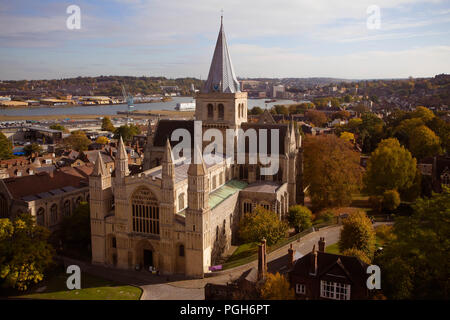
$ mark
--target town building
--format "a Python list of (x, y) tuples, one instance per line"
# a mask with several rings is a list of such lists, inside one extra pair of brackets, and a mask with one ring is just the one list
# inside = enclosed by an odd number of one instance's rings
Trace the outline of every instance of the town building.
[[(212, 128), (221, 131), (224, 137), (226, 129), (253, 129), (256, 133), (278, 129), (279, 137), (272, 145), (272, 138), (268, 138), (267, 150), (271, 151), (279, 147), (277, 158), (281, 166), (275, 175), (261, 175), (262, 163), (249, 164), (249, 142), (245, 146), (246, 164), (235, 164), (236, 153), (229, 155), (215, 154), (217, 160), (212, 164), (206, 164), (199, 149), (175, 160), (172, 149), (178, 142), (171, 140), (172, 133), (178, 129), (184, 129), (194, 137), (194, 120), (160, 120), (154, 131), (149, 124), (142, 171), (131, 174), (125, 145), (120, 138), (115, 159), (115, 170), (112, 175), (106, 168), (101, 156), (96, 160), (94, 169), (89, 181), (90, 195), (92, 250), (92, 262), (127, 269), (154, 267), (163, 274), (179, 273), (191, 277), (203, 277), (229, 247), (236, 236), (237, 224), (243, 215), (253, 211), (257, 204), (276, 212), (281, 219), (285, 219), (289, 206), (303, 201), (301, 137), (293, 124), (251, 123), (247, 123), (247, 93), (241, 91), (233, 69), (222, 23), (221, 25), (208, 77), (202, 89), (196, 96), (195, 120), (202, 121), (202, 131)], [(196, 155), (200, 161), (189, 164), (186, 159)]]
[(50, 172), (41, 172), (31, 175), (20, 177), (13, 177), (0, 180), (0, 218), (13, 218), (23, 213), (30, 213), (36, 220), (37, 224), (46, 227), (52, 231), (56, 230), (63, 217), (70, 215), (80, 202), (85, 201), (89, 201), (89, 191), (88, 180), (93, 168), (92, 166), (73, 167), (66, 167), (54, 170)]

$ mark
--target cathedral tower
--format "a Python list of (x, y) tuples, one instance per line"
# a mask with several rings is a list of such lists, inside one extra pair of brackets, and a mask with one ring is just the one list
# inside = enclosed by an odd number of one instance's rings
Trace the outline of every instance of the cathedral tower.
[(211, 222), (210, 220), (211, 212), (209, 204), (209, 181), (206, 166), (199, 149), (196, 149), (197, 157), (199, 163), (191, 163), (188, 170), (188, 207), (186, 211), (186, 275), (194, 277), (203, 277), (204, 273), (208, 271), (208, 268), (211, 264), (211, 251), (210, 230)]
[(196, 95), (196, 110), (195, 114), (196, 120), (202, 120), (205, 127), (230, 128), (239, 128), (241, 123), (247, 122), (247, 92), (240, 92), (240, 85), (235, 75), (229, 52), (224, 30), (222, 19), (219, 33), (207, 80), (206, 81), (200, 93)]
[(111, 180), (111, 176), (109, 172), (106, 168), (100, 153), (99, 151), (94, 167), (93, 171), (89, 179), (90, 207), (91, 233), (92, 255), (92, 263), (106, 263), (105, 232), (105, 228), (104, 219), (111, 209), (112, 201)]
[(162, 268), (166, 274), (171, 274), (175, 272), (175, 261), (173, 258), (175, 250), (173, 231), (174, 216), (176, 212), (175, 201), (175, 165), (169, 140), (167, 138), (164, 155), (162, 162), (162, 178), (161, 182), (162, 198), (160, 205), (161, 212), (160, 223), (160, 249), (162, 260)]

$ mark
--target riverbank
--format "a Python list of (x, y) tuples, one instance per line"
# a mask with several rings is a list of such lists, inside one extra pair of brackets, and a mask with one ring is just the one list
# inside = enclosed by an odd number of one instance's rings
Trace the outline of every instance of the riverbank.
[[(0, 121), (32, 120), (36, 121), (45, 120), (65, 120), (67, 119), (76, 120), (97, 119), (106, 116), (99, 114), (95, 115), (81, 114), (73, 114), (61, 115), (57, 114), (39, 115), (0, 115)], [(130, 112), (130, 118), (134, 118), (138, 119), (147, 118), (151, 116), (153, 117), (159, 115), (162, 117), (179, 118), (189, 118), (194, 116), (194, 111), (185, 111), (157, 110), (150, 110), (147, 115), (144, 114), (134, 115)], [(115, 115), (105, 115), (111, 118), (126, 118), (126, 115), (120, 114)]]

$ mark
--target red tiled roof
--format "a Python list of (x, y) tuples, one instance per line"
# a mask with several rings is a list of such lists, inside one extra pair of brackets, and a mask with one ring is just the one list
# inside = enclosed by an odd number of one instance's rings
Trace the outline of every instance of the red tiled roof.
[(65, 167), (54, 171), (52, 176), (47, 173), (39, 173), (35, 175), (20, 177), (3, 179), (5, 184), (14, 199), (21, 199), (22, 197), (34, 195), (45, 192), (70, 186), (77, 188), (80, 188), (86, 186), (88, 181), (88, 177), (92, 172), (94, 166), (83, 166), (79, 167)]

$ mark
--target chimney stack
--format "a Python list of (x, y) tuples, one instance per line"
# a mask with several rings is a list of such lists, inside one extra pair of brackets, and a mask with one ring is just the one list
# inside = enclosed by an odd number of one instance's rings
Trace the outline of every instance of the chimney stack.
[(294, 264), (294, 260), (295, 250), (294, 251), (293, 246), (291, 242), (290, 247), (288, 250), (288, 262), (289, 268), (292, 268)]
[(266, 263), (265, 259), (266, 259), (265, 247), (265, 243), (264, 238), (258, 246), (258, 280), (261, 280), (265, 278), (266, 268)]
[(325, 252), (325, 239), (324, 237), (320, 237), (318, 244), (319, 251), (321, 252)]
[(317, 275), (318, 264), (317, 259), (318, 253), (317, 253), (315, 245), (314, 244), (312, 251), (310, 255), (311, 259), (310, 264), (310, 275)]

